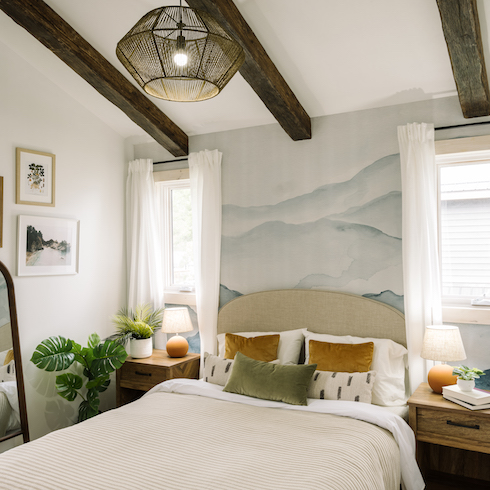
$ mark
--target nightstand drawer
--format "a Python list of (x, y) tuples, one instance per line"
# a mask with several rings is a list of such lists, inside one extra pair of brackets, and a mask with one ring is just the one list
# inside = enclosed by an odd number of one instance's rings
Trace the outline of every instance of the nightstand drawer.
[(417, 410), (417, 439), (432, 443), (464, 448), (470, 446), (474, 448), (476, 444), (485, 447), (490, 447), (490, 419), (487, 417), (483, 418), (468, 410), (468, 412), (458, 411), (450, 412), (446, 410), (441, 410), (419, 407)]
[(157, 366), (131, 363), (125, 363), (120, 369), (120, 387), (129, 388), (147, 391), (159, 383), (171, 379), (171, 373), (169, 369), (162, 369)]

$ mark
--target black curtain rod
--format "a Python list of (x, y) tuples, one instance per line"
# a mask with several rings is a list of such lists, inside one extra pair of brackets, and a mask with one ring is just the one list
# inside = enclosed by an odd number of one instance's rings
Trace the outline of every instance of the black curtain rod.
[(440, 130), (452, 129), (457, 128), (471, 126), (481, 125), (490, 124), (490, 121), (483, 121), (481, 122), (471, 123), (456, 125), (441, 127), (439, 127), (435, 128), (435, 131)]
[(153, 165), (159, 164), (174, 163), (172, 162), (187, 161), (188, 159), (188, 157), (185, 157), (177, 159), (163, 161), (155, 162), (153, 162)]

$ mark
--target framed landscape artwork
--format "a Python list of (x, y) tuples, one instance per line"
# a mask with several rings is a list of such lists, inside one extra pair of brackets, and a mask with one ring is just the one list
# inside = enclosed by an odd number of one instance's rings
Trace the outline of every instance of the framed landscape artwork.
[(16, 204), (25, 204), (47, 206), (55, 206), (55, 155), (48, 153), (39, 152), (20, 148), (16, 148)]
[(47, 217), (18, 215), (18, 276), (58, 275), (76, 274), (78, 270), (78, 255), (79, 221), (74, 219), (68, 219)]

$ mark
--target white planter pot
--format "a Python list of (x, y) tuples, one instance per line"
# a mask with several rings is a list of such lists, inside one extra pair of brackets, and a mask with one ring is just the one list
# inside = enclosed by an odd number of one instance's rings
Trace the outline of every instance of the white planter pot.
[(131, 357), (136, 358), (146, 358), (151, 356), (153, 350), (152, 341), (152, 337), (147, 339), (130, 339), (130, 353)]
[(461, 391), (471, 391), (474, 389), (475, 385), (475, 380), (465, 380), (457, 378), (457, 384)]

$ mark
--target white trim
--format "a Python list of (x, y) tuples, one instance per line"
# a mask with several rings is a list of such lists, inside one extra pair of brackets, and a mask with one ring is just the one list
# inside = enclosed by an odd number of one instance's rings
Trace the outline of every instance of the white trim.
[(443, 140), (435, 141), (435, 151), (436, 155), (459, 153), (469, 153), (490, 149), (490, 135), (485, 135), (483, 136), (464, 138), (459, 138), (447, 140)]
[(490, 308), (486, 307), (466, 306), (468, 307), (454, 306), (443, 306), (442, 308), (443, 322), (450, 323), (477, 324), (490, 325)]
[[(441, 262), (440, 243), (440, 204), (441, 200), (440, 191), (440, 168), (454, 164), (463, 165), (490, 161), (490, 135), (475, 137), (435, 141), (436, 162), (438, 177), (438, 223), (439, 245), (439, 259)], [(443, 301), (442, 314), (444, 322), (454, 323), (490, 325), (490, 307), (472, 306), (469, 304), (472, 298), (466, 297), (451, 298), (446, 296), (442, 298)], [(462, 305), (463, 302), (467, 304)]]
[(189, 180), (189, 168), (179, 169), (159, 171), (153, 171), (154, 182), (174, 181), (185, 180), (185, 179)]
[(194, 292), (178, 292), (167, 290), (165, 292), (165, 302), (169, 304), (174, 304), (194, 306), (196, 305), (196, 296)]

